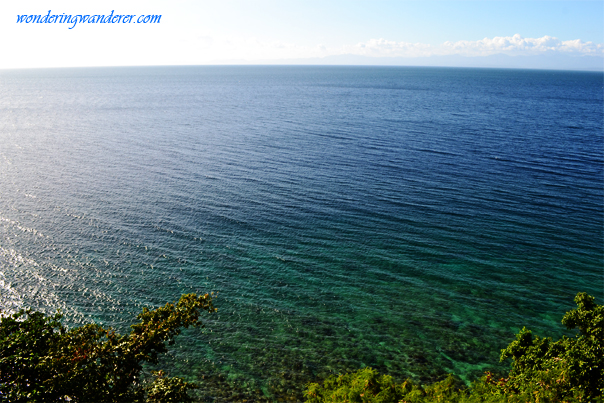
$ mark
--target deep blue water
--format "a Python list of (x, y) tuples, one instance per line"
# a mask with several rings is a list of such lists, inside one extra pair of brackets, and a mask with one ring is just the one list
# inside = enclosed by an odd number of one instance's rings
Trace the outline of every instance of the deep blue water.
[(397, 376), (430, 381), (452, 372), (467, 380), (509, 364), (498, 364), (499, 352), (522, 326), (556, 337), (564, 333), (559, 320), (581, 290), (603, 299), (604, 190), (603, 73), (472, 69), (348, 67), (225, 67), (221, 66), (26, 70), (0, 71), (0, 303), (6, 311), (28, 306), (51, 313), (60, 308), (71, 326), (93, 321), (125, 331), (143, 306), (161, 306), (187, 292), (219, 292), (218, 314), (207, 318), (205, 331), (185, 331), (164, 364), (173, 374), (203, 383), (205, 397), (217, 397), (226, 384), (242, 395), (299, 396), (298, 386), (328, 374), (370, 366)]

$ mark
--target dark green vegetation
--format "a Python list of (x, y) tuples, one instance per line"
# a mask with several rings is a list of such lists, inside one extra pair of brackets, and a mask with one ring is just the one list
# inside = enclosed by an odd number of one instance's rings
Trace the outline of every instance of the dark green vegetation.
[(329, 377), (323, 384), (313, 383), (308, 385), (306, 393), (307, 403), (330, 402), (334, 403), (355, 402), (395, 403), (402, 402), (529, 402), (602, 401), (604, 389), (604, 306), (595, 304), (594, 298), (584, 293), (580, 293), (574, 298), (578, 308), (568, 311), (561, 322), (569, 329), (579, 329), (579, 334), (574, 338), (563, 337), (555, 342), (550, 338), (535, 337), (524, 327), (511, 344), (501, 352), (501, 361), (512, 358), (512, 368), (507, 377), (497, 380), (489, 373), (481, 379), (474, 382), (470, 388), (459, 387), (451, 375), (442, 381), (426, 386), (418, 385), (409, 380), (399, 384), (389, 375), (381, 375), (370, 367), (353, 373)]
[(174, 338), (184, 328), (201, 325), (199, 317), (202, 311), (215, 312), (211, 295), (186, 294), (175, 304), (169, 304), (154, 310), (145, 309), (138, 315), (139, 323), (131, 326), (132, 330), (129, 335), (120, 335), (95, 324), (91, 324), (69, 330), (60, 324), (61, 314), (50, 317), (30, 310), (23, 310), (11, 316), (2, 318), (0, 325), (0, 401), (13, 402), (55, 402), (59, 401), (86, 402), (183, 402), (190, 401), (186, 391), (197, 387), (178, 378), (168, 378), (160, 371), (144, 375), (142, 363), (157, 364), (159, 355), (167, 351), (166, 344), (173, 344)]
[[(158, 354), (165, 353), (183, 327), (200, 326), (199, 316), (202, 311), (214, 312), (212, 296), (182, 295), (179, 302), (152, 310), (144, 309), (130, 334), (123, 336), (94, 324), (68, 330), (60, 324), (60, 313), (51, 317), (29, 310), (23, 310), (11, 316), (2, 318), (0, 325), (0, 401), (15, 402), (54, 402), (61, 401), (88, 402), (189, 402), (193, 400), (186, 392), (198, 386), (174, 377), (168, 377), (161, 371), (144, 372), (143, 363), (158, 364)], [(580, 293), (574, 298), (578, 308), (568, 311), (561, 322), (569, 329), (579, 329), (575, 338), (563, 337), (555, 342), (550, 338), (535, 337), (525, 327), (501, 354), (501, 361), (512, 358), (512, 367), (507, 377), (497, 379), (490, 373), (467, 388), (450, 374), (445, 380), (422, 386), (410, 380), (398, 384), (390, 375), (381, 375), (371, 367), (343, 375), (329, 377), (322, 384), (310, 383), (305, 393), (306, 403), (339, 402), (411, 403), (416, 402), (530, 402), (601, 401), (604, 389), (604, 307), (595, 303), (594, 298), (584, 293)], [(237, 396), (234, 400), (246, 400), (225, 383), (225, 395)], [(265, 396), (258, 396), (258, 400), (267, 400)]]

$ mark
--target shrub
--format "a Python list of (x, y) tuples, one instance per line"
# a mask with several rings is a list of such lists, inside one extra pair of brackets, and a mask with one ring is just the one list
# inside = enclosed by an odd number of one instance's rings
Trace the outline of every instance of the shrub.
[(48, 317), (32, 310), (24, 310), (0, 320), (0, 401), (15, 402), (54, 402), (61, 401), (84, 402), (165, 402), (190, 401), (186, 391), (197, 386), (177, 378), (166, 378), (162, 372), (155, 374), (153, 383), (142, 379), (143, 362), (158, 364), (158, 355), (167, 352), (166, 343), (171, 344), (182, 329), (191, 326), (201, 326), (199, 316), (202, 311), (215, 312), (211, 295), (186, 294), (175, 304), (168, 304), (154, 310), (145, 309), (137, 318), (141, 321), (131, 326), (132, 330), (129, 335), (121, 335), (95, 324), (91, 324), (69, 330), (60, 324), (61, 314)]
[(453, 375), (440, 382), (425, 386), (416, 385), (410, 379), (397, 385), (389, 375), (381, 375), (371, 368), (362, 369), (356, 372), (327, 378), (323, 384), (315, 383), (308, 384), (305, 394), (307, 403), (349, 403), (358, 402), (385, 403), (456, 402), (460, 403), (489, 402), (534, 402), (538, 403), (602, 401), (604, 386), (604, 307), (595, 303), (594, 298), (584, 293), (579, 293), (575, 298), (578, 307), (564, 314), (562, 322), (568, 329), (579, 329), (579, 334), (574, 338), (563, 337), (555, 342), (550, 338), (533, 337), (532, 332), (524, 328), (517, 334), (516, 339), (502, 351), (501, 360), (512, 359), (512, 367), (508, 377), (494, 380), (491, 372), (468, 388), (457, 388)]
[(353, 373), (330, 377), (324, 381), (323, 387), (316, 383), (309, 384), (305, 394), (307, 403), (332, 402), (362, 402), (381, 403), (398, 402), (402, 396), (402, 389), (400, 385), (395, 384), (391, 376), (387, 375), (379, 375), (377, 371), (371, 368), (365, 368)]
[(581, 292), (574, 298), (578, 307), (566, 313), (561, 322), (569, 329), (579, 329), (579, 334), (574, 338), (563, 337), (555, 342), (550, 338), (533, 337), (532, 332), (523, 327), (514, 340), (501, 354), (501, 361), (509, 358), (513, 360), (509, 378), (500, 383), (501, 389), (508, 393), (530, 393), (539, 398), (555, 401), (567, 400), (571, 398), (584, 401), (602, 397), (604, 390), (604, 306), (595, 304), (593, 297)]

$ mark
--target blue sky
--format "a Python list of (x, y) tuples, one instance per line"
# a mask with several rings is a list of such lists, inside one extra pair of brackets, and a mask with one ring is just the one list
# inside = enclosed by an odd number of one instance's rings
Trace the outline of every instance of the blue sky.
[[(4, 2), (0, 5), (0, 36), (11, 39), (0, 43), (0, 68), (25, 67), (57, 67), (113, 65), (156, 65), (275, 62), (307, 58), (320, 59), (328, 56), (351, 55), (373, 58), (410, 58), (454, 55), (474, 58), (503, 53), (512, 56), (561, 55), (567, 57), (604, 56), (604, 1), (381, 1), (279, 0), (230, 1), (180, 0), (162, 1), (122, 0), (114, 2), (58, 0), (52, 1), (26, 0), (15, 4)], [(50, 9), (53, 14), (109, 14), (162, 15), (160, 24), (78, 24), (71, 30), (64, 24), (16, 24), (17, 15), (46, 14)]]
[[(563, 40), (580, 39), (585, 41), (602, 42), (604, 34), (604, 2), (597, 1), (386, 1), (264, 1), (219, 2), (215, 4), (195, 6), (190, 21), (200, 21), (206, 26), (227, 32), (232, 31), (269, 37), (276, 35), (283, 41), (339, 43), (364, 41), (373, 38), (385, 38), (390, 40), (436, 44), (447, 41), (474, 40), (498, 36), (511, 36), (518, 33), (525, 37), (556, 36)], [(183, 2), (182, 4), (195, 4), (195, 2)]]

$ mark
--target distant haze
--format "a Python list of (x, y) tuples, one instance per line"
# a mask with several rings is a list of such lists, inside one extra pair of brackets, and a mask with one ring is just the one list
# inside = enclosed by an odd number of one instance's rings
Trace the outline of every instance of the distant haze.
[(230, 64), (307, 65), (333, 65), (414, 66), (445, 67), (505, 68), (557, 70), (604, 71), (604, 56), (582, 56), (576, 57), (561, 55), (517, 56), (510, 56), (502, 54), (469, 57), (456, 55), (446, 56), (411, 57), (373, 57), (353, 55), (347, 55), (329, 56), (321, 58), (262, 60), (252, 62), (244, 60), (223, 60), (218, 63)]

